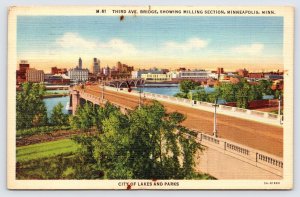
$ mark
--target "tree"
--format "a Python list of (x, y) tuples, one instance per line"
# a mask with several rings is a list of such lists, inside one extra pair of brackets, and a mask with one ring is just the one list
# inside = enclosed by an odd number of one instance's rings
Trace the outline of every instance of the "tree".
[(95, 110), (95, 115), (93, 120), (94, 122), (94, 124), (99, 132), (102, 132), (103, 128), (103, 121), (109, 117), (111, 113), (117, 113), (119, 112), (119, 108), (115, 106), (108, 102), (102, 107), (97, 106), (93, 109)]
[(182, 82), (181, 80), (179, 87), (181, 92), (187, 94), (188, 94), (190, 90), (194, 90), (198, 85), (199, 84), (195, 82), (190, 80), (183, 80)]
[(203, 87), (202, 89), (198, 90), (197, 91), (193, 93), (193, 98), (194, 100), (203, 101), (207, 101), (208, 95), (204, 89)]
[(50, 120), (50, 124), (60, 126), (64, 125), (68, 125), (69, 124), (68, 119), (68, 115), (63, 113), (63, 108), (64, 106), (60, 103), (58, 103), (52, 110)]
[(22, 86), (22, 90), (21, 92), (17, 92), (16, 101), (16, 125), (17, 129), (32, 128), (30, 127), (36, 126), (40, 126), (47, 125), (48, 120), (47, 117), (47, 110), (45, 104), (43, 100), (43, 96), (45, 91), (45, 87), (43, 84), (33, 83), (23, 83)]
[(236, 94), (238, 90), (238, 88), (236, 84), (228, 83), (222, 83), (219, 88), (220, 90), (221, 97), (224, 99), (228, 102), (232, 102), (236, 101)]
[(275, 90), (274, 94), (274, 98), (278, 99), (280, 95), (281, 97), (283, 95), (282, 91), (278, 90)]
[(97, 134), (91, 141), (89, 136), (85, 136), (84, 139), (77, 140), (83, 147), (84, 152), (86, 156), (82, 158), (89, 158), (89, 163), (93, 163), (91, 168), (103, 172), (105, 178), (114, 179), (182, 179), (191, 177), (197, 174), (193, 171), (194, 163), (194, 158), (195, 152), (201, 147), (192, 139), (188, 139), (183, 135), (190, 131), (180, 125), (185, 119), (185, 116), (177, 112), (167, 113), (163, 106), (159, 102), (155, 101), (151, 104), (145, 105), (132, 111), (128, 114), (122, 114), (120, 110), (108, 110), (107, 116), (102, 121), (102, 132)]
[(263, 95), (273, 95), (273, 91), (271, 87), (272, 87), (272, 81), (266, 80), (260, 80), (258, 84), (258, 87), (260, 91), (261, 91)]
[(249, 101), (256, 100), (261, 100), (263, 96), (262, 93), (259, 88), (258, 85), (251, 85), (249, 93)]
[(77, 108), (75, 116), (71, 116), (70, 120), (70, 124), (73, 129), (79, 129), (83, 131), (88, 131), (94, 126), (94, 122), (95, 112), (92, 105), (87, 102), (86, 102), (83, 107), (80, 106)]
[(240, 82), (238, 83), (239, 87), (239, 91), (238, 89), (236, 96), (237, 100), (236, 103), (237, 101), (237, 107), (244, 108), (248, 108), (249, 97), (249, 93), (251, 88), (248, 82), (244, 81), (246, 82)]

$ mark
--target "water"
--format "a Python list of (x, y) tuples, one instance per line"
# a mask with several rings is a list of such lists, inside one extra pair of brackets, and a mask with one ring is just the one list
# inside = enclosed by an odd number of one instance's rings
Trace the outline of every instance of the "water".
[(68, 112), (67, 107), (69, 106), (69, 102), (70, 98), (69, 96), (64, 96), (66, 97), (59, 97), (49, 98), (45, 98), (43, 99), (45, 103), (47, 109), (47, 113), (48, 117), (50, 117), (52, 109), (53, 109), (55, 105), (56, 106), (59, 102), (64, 106), (62, 110), (64, 112), (62, 113), (68, 114)]
[[(148, 92), (158, 94), (166, 95), (170, 96), (174, 96), (176, 94), (180, 92), (179, 86), (177, 85), (178, 86), (171, 87), (144, 87), (143, 90), (144, 92)], [(204, 88), (207, 93), (211, 93), (216, 89), (211, 87), (210, 87), (206, 87)], [(139, 90), (139, 88), (135, 88), (133, 89)], [(159, 86), (159, 84), (157, 85)]]
[(274, 95), (263, 95), (263, 98), (262, 99), (266, 100), (270, 99), (274, 99)]
[(45, 92), (50, 93), (59, 93), (60, 94), (67, 93), (70, 91), (68, 90), (48, 90)]
[[(173, 96), (177, 93), (181, 92), (180, 91), (178, 86), (174, 86), (176, 87), (145, 87), (143, 88), (143, 92), (147, 92), (151, 93), (160, 94), (164, 95)], [(133, 88), (136, 89), (138, 92), (139, 90), (139, 88)]]

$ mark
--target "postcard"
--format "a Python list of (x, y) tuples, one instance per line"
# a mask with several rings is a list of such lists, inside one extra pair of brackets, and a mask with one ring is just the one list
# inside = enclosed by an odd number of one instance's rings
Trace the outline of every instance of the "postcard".
[(39, 6), (23, 7), (13, 6), (8, 8), (8, 70), (7, 157), (7, 188), (12, 189), (108, 189), (131, 190), (238, 189), (293, 189), (293, 66), (294, 8), (286, 6), (249, 7), (149, 6)]

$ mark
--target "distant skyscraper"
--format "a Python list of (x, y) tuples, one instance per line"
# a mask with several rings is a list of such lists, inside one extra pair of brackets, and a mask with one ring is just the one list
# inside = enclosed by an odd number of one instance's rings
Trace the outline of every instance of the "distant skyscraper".
[(79, 58), (79, 65), (78, 63), (79, 69), (82, 69), (82, 60), (83, 59)]
[(93, 74), (95, 74), (95, 75), (99, 73), (100, 71), (100, 60), (99, 60), (96, 58), (94, 58), (93, 65)]

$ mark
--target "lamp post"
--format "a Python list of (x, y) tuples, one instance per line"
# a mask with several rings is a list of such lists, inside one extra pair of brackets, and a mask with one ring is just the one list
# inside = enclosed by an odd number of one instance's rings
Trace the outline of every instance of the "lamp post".
[(214, 122), (213, 135), (214, 137), (218, 137), (217, 128), (217, 107), (220, 105), (217, 104), (218, 98), (216, 98), (214, 105), (213, 103), (214, 109)]
[(104, 81), (102, 81), (102, 103), (104, 99)]
[(191, 90), (189, 93), (191, 97), (192, 105), (194, 105), (193, 98), (193, 92)]
[(282, 124), (281, 119), (281, 95), (279, 95), (278, 100), (278, 116), (280, 123), (281, 124)]
[(141, 108), (142, 102), (142, 96), (143, 88), (143, 84), (139, 89), (139, 108)]

